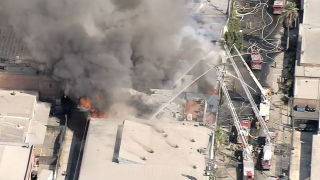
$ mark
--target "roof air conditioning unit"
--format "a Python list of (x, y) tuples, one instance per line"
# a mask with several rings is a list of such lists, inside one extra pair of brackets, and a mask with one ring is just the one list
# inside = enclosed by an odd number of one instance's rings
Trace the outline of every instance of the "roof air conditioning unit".
[(187, 121), (192, 121), (193, 118), (191, 113), (190, 112), (187, 116)]

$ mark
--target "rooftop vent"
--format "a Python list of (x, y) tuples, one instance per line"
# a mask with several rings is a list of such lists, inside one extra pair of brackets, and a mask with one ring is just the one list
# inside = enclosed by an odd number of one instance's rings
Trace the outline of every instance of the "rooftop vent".
[(24, 127), (19, 124), (17, 124), (16, 127), (18, 129), (24, 129), (22, 128)]
[(179, 148), (179, 145), (176, 145), (175, 148)]
[(168, 134), (164, 134), (163, 137), (166, 137), (164, 138), (168, 137)]
[(160, 132), (165, 133), (165, 130), (163, 130)]
[(191, 139), (191, 142), (195, 142), (195, 139)]
[(147, 159), (147, 157), (143, 157), (143, 160), (146, 161)]
[(154, 153), (154, 150), (151, 150), (148, 152), (153, 153)]
[(195, 165), (192, 167), (195, 169), (197, 169), (197, 166)]
[(16, 92), (14, 91), (10, 94), (12, 95), (16, 95)]

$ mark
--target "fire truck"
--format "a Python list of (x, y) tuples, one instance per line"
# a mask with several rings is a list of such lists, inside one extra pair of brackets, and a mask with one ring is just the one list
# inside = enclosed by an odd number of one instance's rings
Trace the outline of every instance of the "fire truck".
[(254, 70), (261, 70), (262, 68), (263, 59), (261, 55), (258, 53), (252, 53), (251, 56), (251, 69)]
[[(261, 115), (261, 113), (256, 105), (256, 104), (240, 72), (236, 64), (231, 55), (230, 51), (226, 45), (225, 43), (224, 47), (226, 50), (227, 54), (236, 73), (247, 96), (250, 103), (252, 107), (252, 109), (257, 119), (262, 130), (265, 135), (265, 144), (263, 147), (261, 162), (261, 166), (263, 170), (270, 170), (271, 166), (271, 163), (273, 155), (274, 150), (274, 146), (272, 142), (272, 137), (266, 123), (264, 118)], [(265, 103), (269, 101), (268, 97), (264, 94), (263, 90), (261, 90), (262, 94), (262, 103)], [(245, 61), (243, 58), (235, 45), (233, 45), (233, 47), (236, 51), (238, 55), (244, 63), (246, 65)], [(259, 82), (255, 80), (258, 86), (259, 86), (263, 89)], [(252, 74), (253, 79), (256, 79), (254, 75)], [(252, 73), (248, 67), (247, 67), (251, 73)]]
[[(246, 139), (248, 140), (248, 138), (250, 131), (251, 125), (251, 121), (249, 120), (240, 120), (240, 124), (242, 128), (243, 134), (244, 134)], [(241, 139), (238, 135), (237, 139), (237, 143), (242, 143), (241, 140)]]
[(274, 3), (273, 10), (273, 14), (276, 15), (281, 15), (283, 11), (284, 4), (284, 0), (275, 0)]
[(234, 107), (227, 88), (224, 82), (222, 74), (218, 68), (216, 68), (219, 83), (227, 101), (230, 111), (234, 121), (234, 126), (235, 126), (238, 133), (238, 136), (241, 142), (242, 146), (242, 153), (243, 159), (242, 157), (243, 173), (243, 179), (246, 180), (254, 180), (254, 162), (252, 156), (251, 157), (252, 151), (252, 146), (248, 144), (247, 138), (247, 134), (245, 134), (246, 130), (243, 129), (243, 126), (247, 127), (250, 124), (243, 121), (239, 120), (237, 113)]

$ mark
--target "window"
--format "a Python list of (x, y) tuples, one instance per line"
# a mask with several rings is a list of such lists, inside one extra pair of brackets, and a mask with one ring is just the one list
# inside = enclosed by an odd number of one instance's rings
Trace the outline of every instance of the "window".
[(52, 84), (50, 83), (49, 82), (49, 87), (52, 88)]

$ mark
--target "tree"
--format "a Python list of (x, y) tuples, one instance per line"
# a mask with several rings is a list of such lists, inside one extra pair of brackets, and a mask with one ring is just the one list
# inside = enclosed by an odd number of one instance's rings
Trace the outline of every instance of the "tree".
[(292, 2), (287, 2), (287, 5), (285, 6), (283, 10), (283, 14), (285, 18), (285, 22), (287, 29), (287, 47), (286, 49), (290, 48), (289, 47), (289, 30), (290, 28), (299, 16), (299, 12), (298, 14), (299, 9), (296, 7), (296, 3)]
[(240, 22), (236, 17), (233, 17), (229, 19), (228, 26), (228, 31), (234, 31), (239, 32), (240, 30), (241, 23)]
[(232, 52), (230, 53), (234, 53), (235, 52), (233, 48), (232, 50), (231, 48), (234, 43), (235, 45), (236, 46), (238, 50), (242, 50), (243, 40), (243, 36), (240, 32), (236, 31), (229, 31), (225, 33), (225, 37), (226, 43), (229, 48)]
[(230, 47), (232, 47), (234, 43), (238, 50), (242, 50), (243, 38), (242, 33), (239, 32), (241, 27), (241, 23), (239, 19), (236, 16), (236, 10), (234, 5), (233, 3), (233, 8), (232, 13), (227, 26), (228, 27), (228, 31), (225, 34), (225, 39), (227, 46), (231, 49), (231, 53), (232, 53), (236, 52)]
[(214, 138), (215, 142), (216, 148), (219, 148), (219, 145), (224, 143), (225, 139), (225, 132), (224, 134), (223, 130), (219, 129), (216, 129), (215, 132), (214, 137), (215, 135), (215, 140)]

